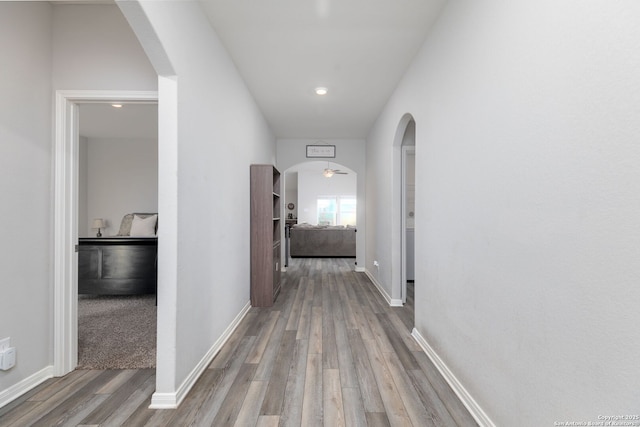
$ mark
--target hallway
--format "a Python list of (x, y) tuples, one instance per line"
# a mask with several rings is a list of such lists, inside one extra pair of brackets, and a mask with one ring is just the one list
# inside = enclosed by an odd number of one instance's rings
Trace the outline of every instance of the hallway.
[(351, 272), (350, 259), (294, 259), (283, 277), (283, 289), (272, 308), (252, 308), (240, 325), (177, 410), (148, 410), (155, 383), (154, 370), (104, 371), (75, 371), (65, 377), (52, 379), (0, 410), (0, 426), (49, 426), (53, 425), (150, 426), (309, 426), (314, 425), (337, 426), (474, 426), (475, 422), (410, 335), (402, 308), (389, 308), (364, 273)]

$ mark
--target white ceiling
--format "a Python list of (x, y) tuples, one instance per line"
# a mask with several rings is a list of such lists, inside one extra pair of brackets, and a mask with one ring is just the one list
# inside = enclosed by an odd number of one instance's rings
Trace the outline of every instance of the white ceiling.
[[(201, 0), (209, 19), (230, 53), (245, 81), (278, 138), (364, 138), (426, 37), (428, 31), (446, 0)], [(314, 87), (325, 86), (330, 92), (321, 98), (314, 93)]]
[[(417, 52), (446, 0), (200, 0), (210, 21), (224, 43), (261, 110), (278, 138), (364, 138)], [(81, 133), (91, 137), (157, 137), (157, 117), (141, 106), (128, 106), (118, 111), (110, 107), (95, 104), (82, 106)], [(328, 95), (317, 96), (313, 90), (319, 86), (328, 87)], [(156, 136), (148, 136), (149, 124), (142, 119), (150, 119), (155, 125)], [(106, 1), (61, 1), (57, 3), (102, 3)], [(105, 118), (98, 118), (100, 112), (105, 112)]]
[(113, 108), (111, 104), (97, 103), (88, 103), (79, 105), (79, 135), (90, 138), (151, 138), (158, 139), (158, 111), (157, 104), (133, 103), (123, 104), (122, 108)]

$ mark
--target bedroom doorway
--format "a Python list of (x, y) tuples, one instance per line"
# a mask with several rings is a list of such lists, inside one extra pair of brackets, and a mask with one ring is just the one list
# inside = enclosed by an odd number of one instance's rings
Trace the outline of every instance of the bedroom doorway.
[(118, 104), (124, 103), (141, 104), (158, 104), (158, 93), (154, 91), (146, 92), (134, 91), (56, 91), (56, 103), (54, 161), (54, 301), (54, 355), (53, 376), (62, 376), (72, 371), (78, 364), (78, 330), (77, 326), (78, 306), (78, 283), (77, 279), (78, 259), (75, 250), (79, 235), (79, 176), (80, 172), (79, 151), (79, 112), (81, 104), (101, 103)]
[[(158, 213), (158, 103), (92, 103), (78, 103), (78, 266), (78, 369), (142, 369), (155, 367), (157, 316), (155, 290), (155, 270), (157, 241), (155, 235), (142, 239), (117, 236), (128, 236), (129, 219), (132, 213)], [(96, 225), (103, 226), (96, 230)]]

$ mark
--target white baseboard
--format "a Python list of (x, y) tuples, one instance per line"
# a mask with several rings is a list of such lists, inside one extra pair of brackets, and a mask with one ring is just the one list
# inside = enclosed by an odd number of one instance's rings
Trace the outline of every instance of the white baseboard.
[(496, 426), (455, 376), (453, 373), (421, 334), (414, 328), (412, 331), (412, 335), (416, 341), (427, 355), (464, 405), (469, 411), (480, 427), (494, 427)]
[(382, 296), (391, 307), (402, 307), (403, 303), (401, 299), (392, 299), (390, 296), (382, 286), (377, 280), (371, 273), (370, 271), (365, 269), (364, 271), (365, 273), (377, 289)]
[(0, 391), (0, 408), (1, 408), (21, 396), (50, 378), (53, 378), (53, 366), (50, 365), (17, 383), (7, 389)]
[(357, 272), (366, 272), (366, 269), (363, 267), (356, 267), (355, 270)]
[(404, 305), (401, 299), (391, 299), (390, 303), (389, 303), (391, 307), (403, 307)]
[(149, 409), (174, 409), (178, 407), (199, 378), (204, 372), (215, 357), (249, 311), (252, 306), (249, 301), (241, 311), (227, 328), (222, 335), (213, 345), (209, 350), (174, 393), (153, 393)]

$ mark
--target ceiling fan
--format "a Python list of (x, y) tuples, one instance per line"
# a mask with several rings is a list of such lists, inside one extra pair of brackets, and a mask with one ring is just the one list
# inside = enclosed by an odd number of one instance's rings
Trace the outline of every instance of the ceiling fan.
[(328, 164), (327, 168), (325, 168), (322, 174), (324, 175), (322, 176), (329, 178), (336, 174), (348, 174), (348, 172), (345, 172), (338, 169), (334, 169), (330, 168), (329, 161)]

